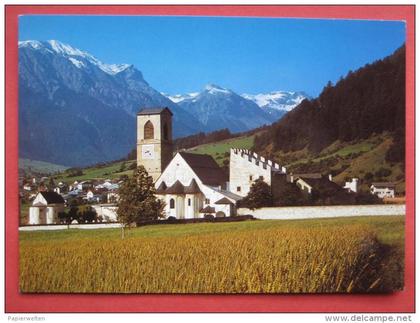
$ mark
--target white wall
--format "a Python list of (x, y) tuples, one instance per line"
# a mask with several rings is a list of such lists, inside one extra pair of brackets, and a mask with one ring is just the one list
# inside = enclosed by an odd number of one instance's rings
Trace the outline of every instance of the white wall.
[(171, 161), (162, 174), (155, 183), (155, 187), (158, 188), (163, 180), (168, 187), (172, 186), (178, 179), (184, 186), (188, 186), (191, 182), (192, 179), (195, 179), (199, 187), (201, 188), (202, 184), (200, 180), (194, 173), (190, 167), (182, 157), (180, 154), (176, 154), (176, 155)]
[(55, 207), (49, 206), (46, 211), (46, 224), (52, 224), (56, 223), (57, 217), (57, 215), (54, 208)]
[[(227, 217), (231, 216), (232, 211), (231, 209), (231, 205), (227, 204), (223, 204), (219, 205), (215, 205), (215, 209), (216, 213), (218, 212), (222, 212), (226, 215), (224, 216)], [(215, 216), (217, 215), (215, 214), (214, 214)]]
[(98, 216), (102, 216), (103, 220), (109, 222), (116, 222), (117, 220), (117, 211), (118, 207), (114, 204), (99, 204), (95, 205), (92, 205), (92, 208), (96, 211), (97, 215)]
[(49, 225), (29, 226), (25, 226), (19, 227), (19, 231), (33, 231), (56, 230), (77, 229), (91, 229), (112, 228), (120, 228), (122, 224), (118, 223), (99, 223), (95, 224), (82, 224), (60, 225)]
[(39, 207), (30, 207), (29, 210), (29, 224), (34, 225), (36, 225), (40, 224), (40, 212)]
[(349, 205), (347, 206), (320, 206), (298, 207), (279, 207), (263, 208), (255, 210), (251, 210), (246, 208), (239, 208), (237, 211), (238, 215), (245, 215), (250, 214), (259, 219), (297, 219), (322, 218), (356, 216), (377, 216), (381, 215), (385, 216), (392, 215), (405, 215), (405, 205)]
[(58, 223), (58, 213), (64, 211), (64, 205), (62, 204), (52, 204), (47, 207), (35, 207), (33, 206), (29, 208), (29, 223), (27, 223), (33, 225), (44, 224), (53, 224)]
[[(242, 154), (240, 150), (237, 151), (231, 148), (230, 153), (230, 166), (229, 185), (230, 191), (234, 193), (243, 197), (247, 195), (253, 182), (259, 178), (259, 176), (264, 176), (264, 181), (271, 185), (271, 168), (267, 165), (265, 170), (263, 164), (256, 156), (252, 155)], [(241, 187), (241, 191), (237, 191), (237, 187)], [(252, 176), (252, 179), (249, 177)]]
[(373, 187), (375, 188), (371, 189), (372, 194), (374, 194), (378, 196), (380, 198), (388, 197), (393, 198), (395, 197), (395, 190), (391, 188), (379, 188)]

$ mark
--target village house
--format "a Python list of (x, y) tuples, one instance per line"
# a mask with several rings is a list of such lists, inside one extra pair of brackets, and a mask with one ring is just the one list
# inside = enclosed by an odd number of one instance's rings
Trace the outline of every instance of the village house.
[(118, 191), (114, 190), (112, 191), (108, 191), (107, 194), (107, 203), (116, 203), (118, 202), (120, 197), (119, 196)]
[(76, 188), (80, 191), (85, 191), (94, 186), (92, 184), (90, 181), (83, 181), (78, 183), (77, 182)]
[(344, 186), (343, 188), (350, 192), (358, 193), (359, 189), (358, 182), (358, 178), (352, 178), (352, 180), (350, 182), (346, 181)]
[(109, 191), (114, 190), (118, 190), (119, 186), (119, 184), (117, 183), (113, 183), (109, 180), (105, 180), (104, 182), (100, 183), (95, 186), (95, 190), (105, 189)]
[(88, 190), (85, 197), (88, 202), (95, 202), (97, 203), (101, 201), (101, 195), (98, 194), (92, 190)]
[(64, 205), (65, 201), (61, 195), (55, 192), (50, 192), (42, 191), (37, 194), (29, 210), (29, 224), (33, 225), (42, 224), (51, 224), (58, 223), (58, 213), (63, 212), (64, 210)]
[(371, 194), (377, 195), (380, 198), (394, 198), (395, 196), (395, 183), (389, 182), (375, 182), (371, 184), (370, 190)]
[(23, 185), (23, 190), (30, 191), (34, 190), (33, 189), (33, 186), (31, 184), (27, 183)]
[(318, 173), (314, 173), (312, 174), (297, 174), (293, 175), (293, 179), (298, 187), (303, 191), (309, 194), (313, 194), (315, 191), (319, 192), (344, 193), (343, 189), (337, 184), (333, 180), (331, 175), (326, 176), (322, 176), (322, 174)]

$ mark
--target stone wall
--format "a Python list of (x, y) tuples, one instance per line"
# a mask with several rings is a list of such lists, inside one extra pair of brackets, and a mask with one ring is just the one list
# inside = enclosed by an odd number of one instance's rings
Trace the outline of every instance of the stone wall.
[(275, 207), (263, 208), (255, 210), (251, 210), (246, 208), (239, 208), (237, 212), (240, 215), (252, 215), (256, 218), (261, 219), (299, 219), (322, 218), (340, 217), (359, 216), (374, 216), (405, 215), (405, 205), (347, 205), (345, 206), (319, 206), (297, 207)]

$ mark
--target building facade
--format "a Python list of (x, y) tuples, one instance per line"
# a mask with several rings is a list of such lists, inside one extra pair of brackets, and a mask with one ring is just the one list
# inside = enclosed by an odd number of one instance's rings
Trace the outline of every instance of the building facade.
[(182, 219), (202, 218), (206, 216), (221, 217), (232, 216), (236, 214), (236, 203), (241, 197), (226, 190), (227, 184), (227, 177), (211, 156), (207, 155), (179, 152), (174, 157), (156, 182), (155, 185), (157, 192), (157, 196), (165, 202), (165, 207), (164, 212), (166, 218), (171, 217)]
[(350, 192), (358, 193), (359, 191), (358, 178), (352, 178), (352, 180), (348, 182), (346, 181), (344, 186), (343, 188)]
[(371, 194), (377, 195), (380, 198), (394, 198), (395, 196), (395, 183), (387, 182), (376, 182), (372, 184), (370, 188)]
[(240, 149), (232, 148), (230, 151), (230, 161), (229, 186), (229, 190), (233, 193), (238, 195), (244, 197), (248, 194), (252, 185), (256, 180), (261, 179), (273, 187), (273, 183), (279, 178), (286, 173), (286, 168), (282, 167), (278, 164), (257, 154), (246, 149)]

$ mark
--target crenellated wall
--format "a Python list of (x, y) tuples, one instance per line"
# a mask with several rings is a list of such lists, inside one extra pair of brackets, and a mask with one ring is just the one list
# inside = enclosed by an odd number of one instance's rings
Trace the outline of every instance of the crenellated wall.
[(231, 148), (230, 153), (230, 166), (229, 185), (230, 191), (238, 195), (243, 196), (247, 195), (253, 182), (262, 176), (263, 180), (271, 186), (272, 182), (273, 172), (286, 173), (286, 168), (281, 166), (277, 163), (274, 162), (247, 149)]

